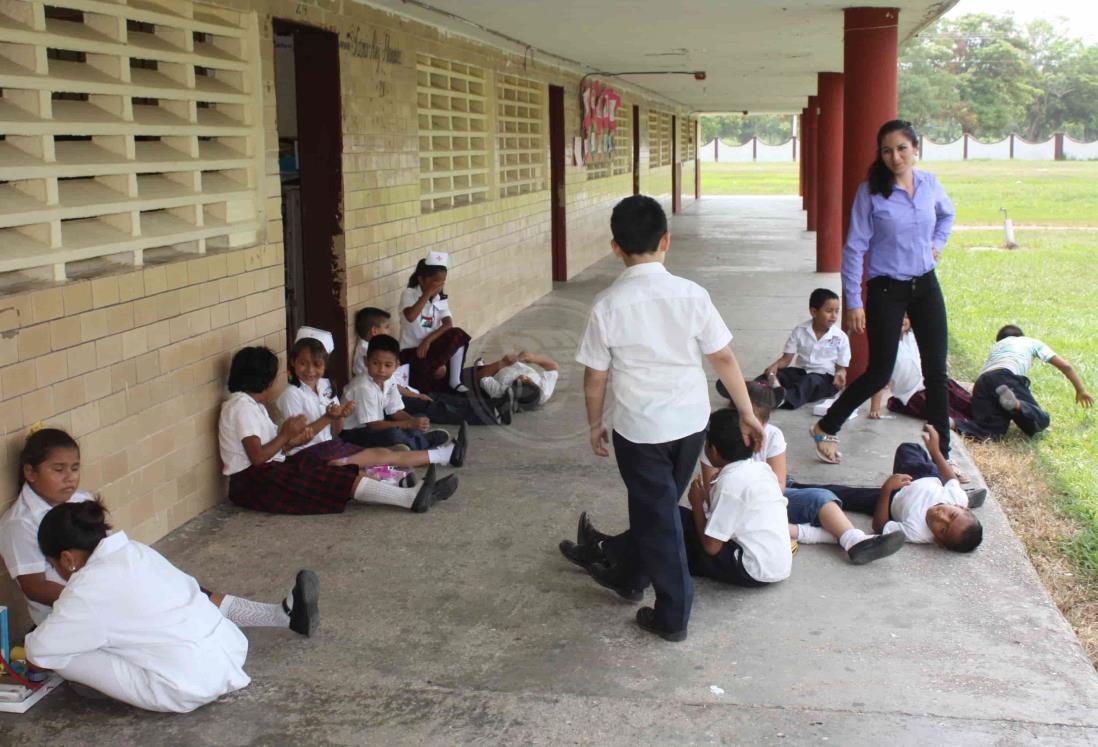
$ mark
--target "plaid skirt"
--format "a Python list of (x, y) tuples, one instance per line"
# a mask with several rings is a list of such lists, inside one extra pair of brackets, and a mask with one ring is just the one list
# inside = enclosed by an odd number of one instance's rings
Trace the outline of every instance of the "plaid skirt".
[(300, 515), (342, 513), (351, 498), (359, 470), (356, 466), (330, 467), (327, 461), (357, 453), (360, 448), (337, 439), (332, 439), (293, 454), (281, 462), (271, 462), (251, 467), (230, 476), (228, 497), (234, 504), (249, 509), (271, 513)]
[(409, 382), (411, 387), (426, 393), (451, 391), (447, 377), (436, 379), (433, 373), (440, 367), (449, 365), (450, 360), (457, 351), (468, 346), (472, 338), (463, 330), (456, 327), (452, 327), (436, 339), (429, 347), (427, 357), (420, 359), (417, 354), (417, 347), (407, 348), (401, 351), (401, 363), (409, 365)]

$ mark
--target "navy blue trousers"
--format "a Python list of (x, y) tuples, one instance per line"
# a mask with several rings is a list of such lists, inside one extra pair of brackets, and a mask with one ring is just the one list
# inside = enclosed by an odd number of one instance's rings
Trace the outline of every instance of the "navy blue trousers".
[(704, 443), (705, 435), (703, 431), (673, 441), (656, 444), (633, 443), (614, 431), (613, 442), (617, 464), (628, 493), (629, 531), (602, 543), (607, 556), (615, 568), (620, 585), (634, 589), (644, 589), (651, 583), (656, 593), (655, 611), (657, 623), (670, 632), (687, 629), (693, 596), (693, 587), (678, 504), (693, 474)]
[[(893, 474), (908, 474), (915, 480), (927, 477), (940, 477), (939, 471), (922, 444), (908, 442), (899, 444), (895, 453), (893, 467)], [(795, 483), (790, 487), (803, 488), (815, 487), (829, 490), (841, 500), (844, 511), (873, 515), (881, 493), (881, 487), (858, 487), (839, 485), (808, 485)]]
[[(972, 396), (972, 420), (958, 425), (958, 430), (967, 435), (982, 439), (998, 440), (1006, 434), (1012, 421), (1030, 438), (1050, 426), (1050, 415), (1040, 407), (1031, 392), (1029, 379), (1015, 374), (1005, 369), (994, 369), (980, 375), (975, 383)], [(1004, 410), (999, 402), (999, 397), (995, 390), (1002, 385), (1008, 386), (1020, 403), (1021, 410), (1011, 412)]]

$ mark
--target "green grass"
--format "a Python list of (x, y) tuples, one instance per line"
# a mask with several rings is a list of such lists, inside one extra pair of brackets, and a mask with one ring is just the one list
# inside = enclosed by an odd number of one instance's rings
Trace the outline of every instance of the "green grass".
[[(1098, 317), (1094, 310), (1095, 261), (1098, 257), (1098, 232), (1018, 232), (1018, 239), (1024, 248), (1012, 251), (988, 251), (977, 248), (1000, 246), (1001, 232), (973, 232), (954, 233), (939, 271), (947, 299), (954, 378), (974, 381), (999, 326), (1015, 322), (1029, 335), (1040, 339), (1073, 364), (1092, 394), (1098, 390)], [(1060, 508), (1077, 520), (1083, 531), (1064, 543), (1064, 552), (1093, 577), (1098, 580), (1098, 410), (1087, 410), (1075, 404), (1073, 388), (1057, 369), (1036, 361), (1030, 371), (1034, 396), (1052, 416), (1052, 426), (1033, 440), (1026, 439), (1012, 426), (1005, 447), (1032, 451), (1046, 471), (1048, 483), (1060, 493)]]
[[(1016, 225), (1098, 226), (1098, 162), (1011, 162), (970, 161), (966, 162), (928, 162), (924, 168), (934, 173), (945, 187), (956, 208), (958, 225), (1001, 225), (1000, 207), (1005, 207)], [(796, 194), (798, 187), (798, 165), (792, 163), (758, 164), (702, 163), (702, 195), (739, 194)]]

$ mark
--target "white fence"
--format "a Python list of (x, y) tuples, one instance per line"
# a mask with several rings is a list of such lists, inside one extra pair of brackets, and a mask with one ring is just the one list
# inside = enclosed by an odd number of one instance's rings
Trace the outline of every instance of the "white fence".
[[(1078, 142), (1066, 135), (1058, 134), (1043, 143), (1029, 143), (1020, 136), (1012, 135), (999, 141), (986, 143), (966, 134), (952, 143), (938, 143), (924, 138), (920, 156), (923, 161), (999, 160), (1098, 160), (1098, 141), (1087, 143)], [(800, 154), (797, 137), (778, 145), (771, 145), (754, 138), (741, 144), (732, 144), (715, 139), (698, 148), (698, 159), (702, 162), (746, 163), (751, 162), (795, 162)]]

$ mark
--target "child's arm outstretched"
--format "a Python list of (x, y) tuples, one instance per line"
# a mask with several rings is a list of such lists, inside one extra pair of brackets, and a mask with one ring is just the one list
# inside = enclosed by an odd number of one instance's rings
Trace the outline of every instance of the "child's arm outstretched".
[(1058, 355), (1054, 355), (1048, 362), (1057, 368), (1069, 381), (1073, 386), (1076, 392), (1076, 400), (1078, 404), (1086, 408), (1092, 407), (1094, 400), (1093, 396), (1089, 394), (1084, 384), (1072, 365), (1065, 359)]
[(253, 466), (263, 465), (285, 448), (307, 443), (313, 436), (312, 430), (308, 427), (304, 415), (296, 415), (286, 419), (280, 427), (276, 436), (270, 442), (262, 443), (259, 437), (254, 435), (248, 436), (242, 439), (243, 448)]
[(793, 362), (795, 355), (794, 353), (783, 353), (780, 357), (770, 364), (764, 371), (767, 376), (776, 375), (778, 370), (789, 366)]
[(891, 506), (891, 496), (894, 491), (911, 483), (912, 479), (909, 475), (896, 473), (890, 476), (882, 486), (878, 502), (875, 507), (872, 524), (874, 532), (879, 533), (883, 531), (883, 527), (891, 520), (890, 510)]
[(726, 347), (706, 356), (724, 384), (739, 413), (741, 431), (743, 434), (745, 443), (753, 446), (755, 451), (762, 449), (764, 442), (764, 428), (755, 416), (742, 373), (737, 360), (730, 347)]
[(555, 371), (559, 368), (557, 363), (550, 357), (542, 355), (529, 353), (528, 351), (520, 351), (516, 360), (527, 363), (531, 363), (540, 367), (546, 371)]
[(606, 446), (609, 440), (609, 433), (603, 422), (603, 412), (606, 389), (610, 371), (602, 371), (585, 366), (584, 381), (584, 388), (586, 412), (590, 431), (590, 444), (595, 455), (601, 457), (609, 457), (609, 451)]
[(940, 450), (940, 437), (936, 429), (928, 424), (923, 427), (922, 438), (928, 452), (939, 472), (941, 481), (944, 483), (958, 478), (953, 468)]
[(65, 587), (55, 582), (47, 580), (44, 571), (39, 573), (25, 574), (17, 576), (16, 580), (25, 596), (29, 599), (43, 605), (52, 606)]

